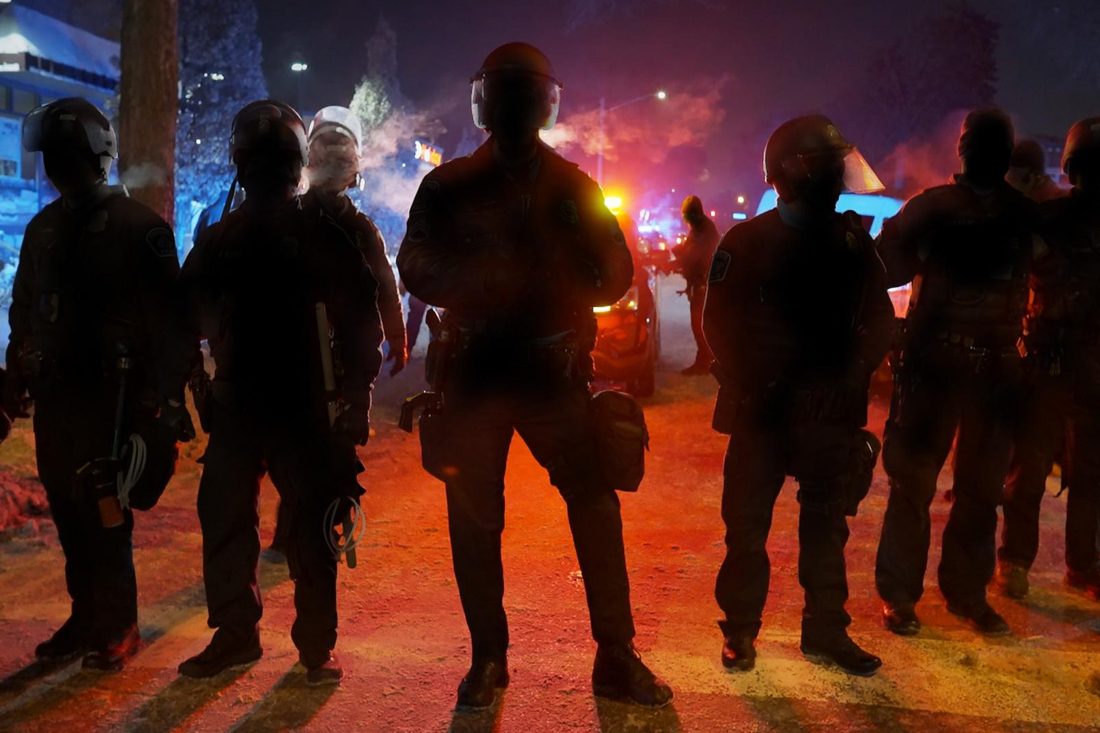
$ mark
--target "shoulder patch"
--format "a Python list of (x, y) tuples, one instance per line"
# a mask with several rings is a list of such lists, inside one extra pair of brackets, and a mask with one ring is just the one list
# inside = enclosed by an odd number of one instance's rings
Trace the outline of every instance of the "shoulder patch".
[(162, 258), (176, 257), (176, 248), (174, 238), (170, 229), (166, 227), (155, 227), (146, 234), (146, 241), (150, 248), (157, 257)]
[(711, 266), (708, 278), (708, 283), (715, 283), (723, 281), (727, 276), (731, 263), (732, 258), (729, 252), (724, 250), (720, 250), (715, 253)]

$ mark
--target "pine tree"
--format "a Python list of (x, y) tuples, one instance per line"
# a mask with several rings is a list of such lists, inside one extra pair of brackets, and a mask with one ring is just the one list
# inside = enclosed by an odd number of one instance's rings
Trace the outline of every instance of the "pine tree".
[(179, 0), (180, 62), (181, 99), (177, 134), (176, 215), (177, 240), (189, 248), (194, 220), (204, 207), (224, 199), (233, 174), (228, 155), (228, 141), (233, 116), (248, 102), (266, 97), (267, 93), (261, 65), (261, 43), (257, 30), (257, 10), (253, 0), (237, 0), (230, 4), (218, 0)]

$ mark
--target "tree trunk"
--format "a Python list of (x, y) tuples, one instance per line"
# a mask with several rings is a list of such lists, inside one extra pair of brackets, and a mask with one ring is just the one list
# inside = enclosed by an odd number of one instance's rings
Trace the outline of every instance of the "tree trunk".
[(121, 82), (119, 126), (120, 177), (135, 199), (147, 205), (169, 222), (173, 222), (174, 206), (173, 180), (178, 103), (177, 0), (125, 0), (121, 36)]

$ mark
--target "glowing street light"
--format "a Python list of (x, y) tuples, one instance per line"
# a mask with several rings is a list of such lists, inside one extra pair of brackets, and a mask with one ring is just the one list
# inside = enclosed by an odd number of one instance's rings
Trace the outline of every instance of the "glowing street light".
[(658, 100), (663, 101), (667, 99), (668, 95), (665, 90), (658, 90), (655, 95)]
[(307, 63), (303, 61), (295, 61), (290, 64), (290, 69), (295, 75), (296, 81), (297, 101), (296, 103), (299, 110), (302, 110), (303, 100), (303, 76), (309, 67)]

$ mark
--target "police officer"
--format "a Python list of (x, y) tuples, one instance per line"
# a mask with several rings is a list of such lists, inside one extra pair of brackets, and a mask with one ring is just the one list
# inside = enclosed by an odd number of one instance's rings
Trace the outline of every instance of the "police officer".
[[(388, 349), (387, 360), (393, 363), (389, 374), (395, 375), (403, 369), (407, 360), (405, 325), (396, 280), (386, 252), (384, 239), (372, 220), (360, 211), (346, 193), (357, 182), (360, 168), (361, 125), (358, 119), (347, 107), (329, 106), (318, 111), (308, 128), (309, 162), (304, 171), (310, 187), (303, 198), (306, 208), (320, 207), (328, 217), (337, 222), (360, 251), (378, 284), (378, 304)], [(287, 530), (290, 524), (287, 505), (280, 503), (277, 515), (277, 523), (271, 548), (277, 555), (264, 553), (266, 558), (282, 559), (288, 540)]]
[(66, 586), (72, 601), (70, 618), (35, 651), (39, 659), (64, 659), (86, 651), (82, 665), (95, 669), (118, 669), (140, 648), (135, 575), (132, 557), (133, 513), (118, 499), (120, 456), (112, 438), (142, 419), (158, 420), (183, 441), (195, 435), (183, 399), (183, 387), (196, 352), (185, 325), (176, 282), (179, 268), (172, 231), (156, 213), (130, 198), (123, 187), (107, 185), (108, 172), (117, 154), (116, 134), (102, 112), (83, 98), (64, 98), (36, 108), (24, 120), (23, 145), (28, 152), (41, 152), (46, 174), (61, 196), (33, 218), (26, 230), (12, 296), (4, 403), (7, 414), (26, 418), (30, 399), (35, 403), (34, 426), (38, 467), (65, 557)]
[(396, 279), (386, 253), (385, 243), (381, 233), (370, 218), (357, 209), (346, 193), (357, 182), (360, 164), (359, 154), (362, 138), (361, 125), (357, 117), (346, 107), (332, 106), (323, 108), (316, 114), (309, 127), (309, 163), (304, 172), (310, 186), (305, 199), (315, 199), (328, 215), (340, 224), (363, 254), (378, 284), (378, 304), (382, 319), (388, 351), (387, 360), (393, 362), (390, 374), (395, 375), (403, 369), (407, 360), (406, 331)]
[(722, 662), (728, 669), (749, 670), (755, 665), (755, 645), (770, 581), (766, 546), (774, 504), (788, 474), (799, 482), (799, 580), (805, 590), (801, 650), (813, 660), (835, 664), (853, 675), (873, 675), (882, 661), (859, 647), (846, 633), (850, 618), (844, 608), (848, 596), (844, 552), (849, 533), (846, 519), (868, 490), (878, 442), (865, 431), (869, 377), (885, 355), (891, 336), (894, 315), (884, 284), (884, 270), (857, 215), (835, 212), (841, 190), (864, 192), (882, 187), (858, 151), (826, 117), (814, 115), (786, 121), (768, 138), (764, 159), (765, 180), (778, 191), (778, 208), (733, 228), (721, 242), (711, 267), (703, 327), (716, 359), (721, 386), (714, 427), (732, 436), (725, 459), (722, 513), (726, 528), (727, 553), (716, 580), (716, 598), (724, 614)]
[[(203, 570), (212, 640), (203, 651), (179, 665), (182, 675), (202, 678), (261, 657), (258, 629), (262, 608), (256, 574), (259, 549), (257, 501), (261, 477), (268, 472), (291, 516), (287, 551), (297, 614), (291, 633), (309, 685), (336, 683), (343, 673), (332, 651), (337, 637), (336, 556), (331, 546), (326, 516), (331, 506), (341, 515), (360, 493), (354, 447), (368, 441), (371, 386), (381, 365), (381, 324), (375, 301), (377, 285), (358, 250), (327, 212), (295, 195), (308, 152), (305, 125), (294, 110), (279, 101), (261, 100), (243, 107), (234, 120), (229, 152), (247, 196), (243, 204), (205, 232), (184, 264), (182, 279), (192, 303), (200, 337), (208, 339), (216, 367), (208, 410), (211, 433), (198, 495), (198, 512), (203, 535)], [(342, 373), (337, 394), (330, 390), (329, 376)]]
[(914, 282), (895, 369), (895, 389), (885, 435), (884, 466), (890, 480), (890, 493), (877, 557), (876, 578), (886, 628), (899, 635), (918, 634), (921, 625), (914, 608), (921, 597), (930, 537), (929, 509), (939, 472), (958, 432), (954, 498), (944, 536), (938, 581), (949, 611), (968, 621), (983, 635), (1009, 634), (1007, 623), (986, 601), (986, 586), (994, 573), (997, 512), (1010, 455), (1012, 430), (1021, 399), (1022, 371), (1017, 345), (1028, 298), (1028, 273), (1041, 242), (1036, 236), (1036, 205), (1004, 180), (1013, 150), (1013, 127), (1007, 116), (997, 109), (971, 111), (963, 123), (958, 148), (963, 170), (950, 184), (929, 189), (910, 200), (898, 215), (886, 222), (879, 243), (891, 287)]
[(1005, 594), (1018, 599), (1028, 594), (1028, 571), (1037, 554), (1040, 506), (1053, 459), (1065, 439), (1069, 449), (1063, 457), (1063, 477), (1069, 487), (1065, 539), (1068, 586), (1086, 591), (1100, 601), (1100, 569), (1097, 564), (1097, 543), (1100, 520), (1100, 463), (1094, 447), (1100, 444), (1100, 204), (1100, 118), (1088, 118), (1073, 125), (1067, 136), (1061, 166), (1074, 187), (1069, 195), (1041, 205), (1043, 238), (1052, 251), (1053, 264), (1033, 271), (1034, 294), (1029, 307), (1025, 338), (1031, 388), (1024, 417), (1017, 432), (1013, 462), (1006, 488), (1002, 542), (998, 552), (997, 584)]
[(512, 434), (518, 431), (565, 499), (598, 647), (593, 673), (595, 694), (647, 705), (663, 705), (671, 699), (671, 691), (644, 666), (632, 644), (634, 632), (617, 495), (599, 480), (586, 431), (594, 325), (591, 307), (616, 302), (632, 284), (632, 259), (595, 183), (539, 141), (538, 131), (556, 121), (561, 88), (545, 55), (530, 45), (512, 42), (492, 51), (471, 81), (474, 123), (490, 132), (489, 140), (470, 156), (447, 163), (427, 174), (415, 199), (398, 260), (401, 278), (411, 294), (446, 310), (445, 336), (453, 348), (446, 364), (442, 426), (429, 437), (421, 424), (427, 468), (446, 482), (450, 534), (457, 584), (472, 639), (473, 663), (458, 689), (460, 707), (488, 707), (509, 680), (506, 661), (509, 638), (502, 596), (501, 536), (504, 524), (504, 471)]
[(1039, 204), (1063, 196), (1067, 193), (1046, 173), (1046, 156), (1041, 146), (1036, 140), (1026, 139), (1018, 142), (1014, 147), (1006, 179), (1011, 185)]
[(714, 358), (702, 330), (702, 318), (707, 289), (707, 276), (713, 256), (718, 246), (720, 235), (712, 220), (708, 217), (698, 196), (690, 195), (684, 199), (681, 209), (683, 220), (690, 227), (685, 241), (674, 250), (678, 268), (686, 282), (686, 294), (689, 299), (692, 331), (696, 342), (697, 350), (695, 361), (681, 372), (685, 375), (699, 375), (708, 374)]

